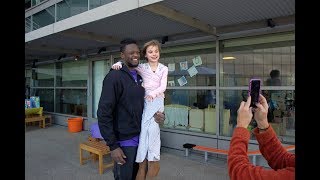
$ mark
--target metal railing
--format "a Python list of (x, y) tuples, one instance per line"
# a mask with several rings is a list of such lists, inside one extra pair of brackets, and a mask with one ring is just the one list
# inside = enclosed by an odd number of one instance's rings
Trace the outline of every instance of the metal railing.
[(31, 22), (31, 19), (26, 18), (25, 21), (25, 33), (27, 33), (40, 28), (42, 27), (38, 24), (34, 22)]

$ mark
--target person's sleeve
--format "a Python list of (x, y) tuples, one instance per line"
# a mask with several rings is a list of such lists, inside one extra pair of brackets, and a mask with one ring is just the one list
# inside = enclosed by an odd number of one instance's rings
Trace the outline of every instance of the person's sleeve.
[(104, 78), (102, 90), (98, 106), (97, 115), (98, 119), (98, 123), (101, 135), (103, 137), (107, 144), (110, 148), (110, 150), (113, 150), (119, 147), (118, 145), (116, 136), (115, 136), (113, 127), (114, 121), (113, 113), (118, 98), (116, 98), (119, 92), (117, 86), (115, 73), (113, 73), (117, 71), (110, 71), (108, 75)]
[(266, 180), (275, 179), (279, 180), (288, 179), (294, 179), (295, 175), (295, 168), (287, 169), (282, 169), (277, 171), (270, 169), (265, 169), (260, 166), (255, 166), (250, 162), (247, 154), (249, 138), (250, 138), (250, 132), (246, 128), (238, 127), (234, 131), (232, 137), (228, 154), (228, 172), (231, 180)]
[(167, 87), (167, 83), (168, 69), (165, 65), (164, 68), (161, 78), (160, 82), (160, 86), (156, 89), (150, 92), (150, 94), (154, 99), (158, 94), (163, 93), (164, 93)]
[(260, 151), (268, 163), (271, 168), (276, 170), (288, 167), (295, 167), (295, 154), (286, 151), (277, 137), (276, 134), (273, 129), (272, 126), (268, 126), (270, 127), (264, 132), (259, 134), (259, 129), (257, 128), (256, 127), (253, 131), (259, 143), (259, 147)]
[(143, 72), (144, 74), (145, 68), (144, 70), (143, 64), (138, 64), (137, 68), (136, 66), (135, 69), (138, 73), (140, 76)]

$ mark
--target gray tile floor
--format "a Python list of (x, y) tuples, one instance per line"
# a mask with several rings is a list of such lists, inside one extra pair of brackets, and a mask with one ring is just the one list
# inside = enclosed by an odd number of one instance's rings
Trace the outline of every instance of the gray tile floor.
[[(39, 127), (28, 126), (25, 135), (25, 180), (100, 180), (113, 179), (113, 174), (111, 169), (106, 169), (103, 175), (98, 174), (98, 164), (90, 161), (81, 166), (79, 163), (79, 143), (85, 141), (89, 133), (88, 131), (84, 131), (77, 133), (69, 133), (67, 127), (56, 125), (54, 125), (41, 130)], [(179, 151), (162, 148), (161, 153), (160, 169), (159, 178), (166, 180), (213, 180), (229, 180), (226, 161), (225, 159), (211, 159), (205, 164), (203, 160), (203, 156), (193, 154), (186, 158), (183, 151)]]

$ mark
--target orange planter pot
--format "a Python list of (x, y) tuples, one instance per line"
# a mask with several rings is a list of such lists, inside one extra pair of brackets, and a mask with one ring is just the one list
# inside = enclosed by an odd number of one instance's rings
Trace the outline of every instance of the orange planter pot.
[(83, 118), (81, 117), (77, 117), (75, 118), (69, 118), (68, 121), (68, 131), (71, 132), (78, 132), (82, 131)]

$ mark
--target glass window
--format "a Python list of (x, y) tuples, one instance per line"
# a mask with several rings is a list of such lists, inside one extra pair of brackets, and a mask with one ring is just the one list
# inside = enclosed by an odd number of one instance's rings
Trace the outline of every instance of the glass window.
[(32, 6), (34, 6), (40, 4), (40, 2), (47, 1), (45, 0), (31, 0), (32, 2)]
[(79, 14), (88, 10), (88, 0), (65, 0), (58, 3), (57, 4), (57, 21), (59, 21), (75, 15)]
[(229, 136), (231, 137), (233, 129), (236, 125), (237, 123), (236, 118), (237, 120), (237, 111), (242, 100), (247, 98), (247, 95), (248, 91), (246, 90), (241, 91), (237, 90), (221, 90), (220, 93), (220, 112), (219, 116), (220, 122), (220, 135), (225, 136)]
[(55, 10), (54, 6), (51, 6), (33, 15), (33, 29), (31, 30), (35, 30), (42, 27), (46, 26), (55, 22)]
[(31, 31), (31, 16), (30, 16), (26, 18), (25, 19), (25, 33), (27, 33)]
[(54, 64), (47, 64), (45, 65), (39, 65), (35, 68), (33, 68), (31, 74), (32, 74), (31, 78), (32, 82), (31, 83), (31, 87), (53, 87), (54, 85)]
[(163, 55), (165, 56), (159, 60), (160, 62), (167, 66), (168, 66), (169, 70), (168, 75), (168, 86), (215, 86), (216, 82), (216, 71), (215, 54), (193, 54), (195, 55), (181, 56), (171, 56), (173, 57)]
[[(223, 47), (222, 45), (221, 52), (222, 59), (220, 62), (220, 86), (247, 86), (250, 79), (253, 78), (259, 78), (263, 80), (263, 84), (267, 86), (290, 86), (295, 85), (294, 78), (295, 71), (294, 66), (295, 51), (294, 44), (294, 34), (288, 34), (285, 41), (270, 43), (263, 43), (262, 40), (266, 41), (277, 37), (277, 35), (262, 37), (256, 37), (256, 41), (253, 37), (250, 41), (230, 40), (222, 41)], [(285, 35), (279, 36), (279, 39)], [(249, 45), (248, 42), (254, 43)]]
[(42, 1), (38, 0), (31, 0), (32, 6), (34, 6), (40, 3)]
[(31, 0), (27, 0), (26, 2), (25, 0), (25, 10), (29, 9), (31, 6)]
[(91, 0), (89, 1), (90, 3), (90, 9), (92, 9), (106, 4), (112, 2), (116, 0)]
[(266, 98), (269, 106), (268, 117), (268, 121), (282, 141), (290, 142), (294, 142), (295, 136), (295, 91), (293, 90), (263, 90), (262, 92), (263, 94)]
[(97, 118), (97, 113), (98, 105), (101, 94), (103, 82), (103, 80), (105, 76), (109, 71), (111, 67), (110, 62), (109, 60), (102, 60), (100, 61), (93, 61), (93, 72), (92, 70), (93, 76), (92, 75), (93, 81), (93, 113), (92, 113), (94, 118)]
[[(268, 120), (270, 124), (273, 128), (278, 136), (279, 136), (281, 141), (286, 142), (294, 142), (295, 132), (295, 91), (291, 90), (263, 90), (262, 93), (267, 100), (269, 105), (268, 114)], [(248, 90), (222, 90), (220, 95), (220, 109), (223, 111), (220, 111), (220, 135), (225, 136), (231, 137), (234, 129), (237, 123), (237, 111), (242, 100), (246, 100), (248, 94)], [(253, 120), (250, 125), (252, 128), (257, 126), (254, 120)], [(256, 138), (253, 135), (252, 139)]]
[(30, 86), (31, 73), (31, 69), (25, 69), (25, 84), (29, 86)]
[(61, 87), (87, 87), (88, 71), (88, 62), (86, 61), (70, 61), (66, 62), (61, 62), (56, 64), (56, 74), (57, 72), (56, 81), (56, 86)]
[(40, 100), (40, 107), (43, 107), (43, 110), (46, 111), (50, 112), (54, 112), (54, 90), (52, 89), (36, 89), (32, 88), (31, 91), (31, 96), (39, 96)]
[(30, 88), (31, 74), (31, 69), (25, 69), (25, 97), (26, 99), (30, 98)]
[(169, 70), (168, 75), (168, 80), (167, 89), (165, 93), (165, 108), (166, 120), (163, 126), (165, 128), (170, 128), (209, 134), (216, 134), (217, 130), (216, 111), (215, 107), (216, 103), (216, 91), (214, 88), (210, 89), (198, 89), (194, 90), (178, 89), (174, 88), (182, 86), (194, 87), (205, 86), (207, 87), (216, 85), (216, 65), (215, 42), (206, 42), (194, 44), (163, 48), (162, 50), (160, 62), (167, 66)]
[(70, 114), (80, 116), (87, 116), (87, 90), (85, 89), (56, 89), (56, 112), (59, 113)]
[[(56, 112), (60, 113), (76, 115), (81, 116), (87, 116), (87, 90), (88, 68), (88, 61), (68, 61), (66, 62), (62, 62), (56, 63), (56, 86), (61, 88), (56, 89)], [(64, 88), (69, 87), (71, 88)]]
[(212, 134), (216, 134), (216, 111), (215, 107), (216, 101), (216, 94), (214, 89), (202, 90), (187, 90), (167, 89), (165, 95), (165, 113), (166, 119), (162, 127), (178, 129), (189, 131), (200, 132)]

